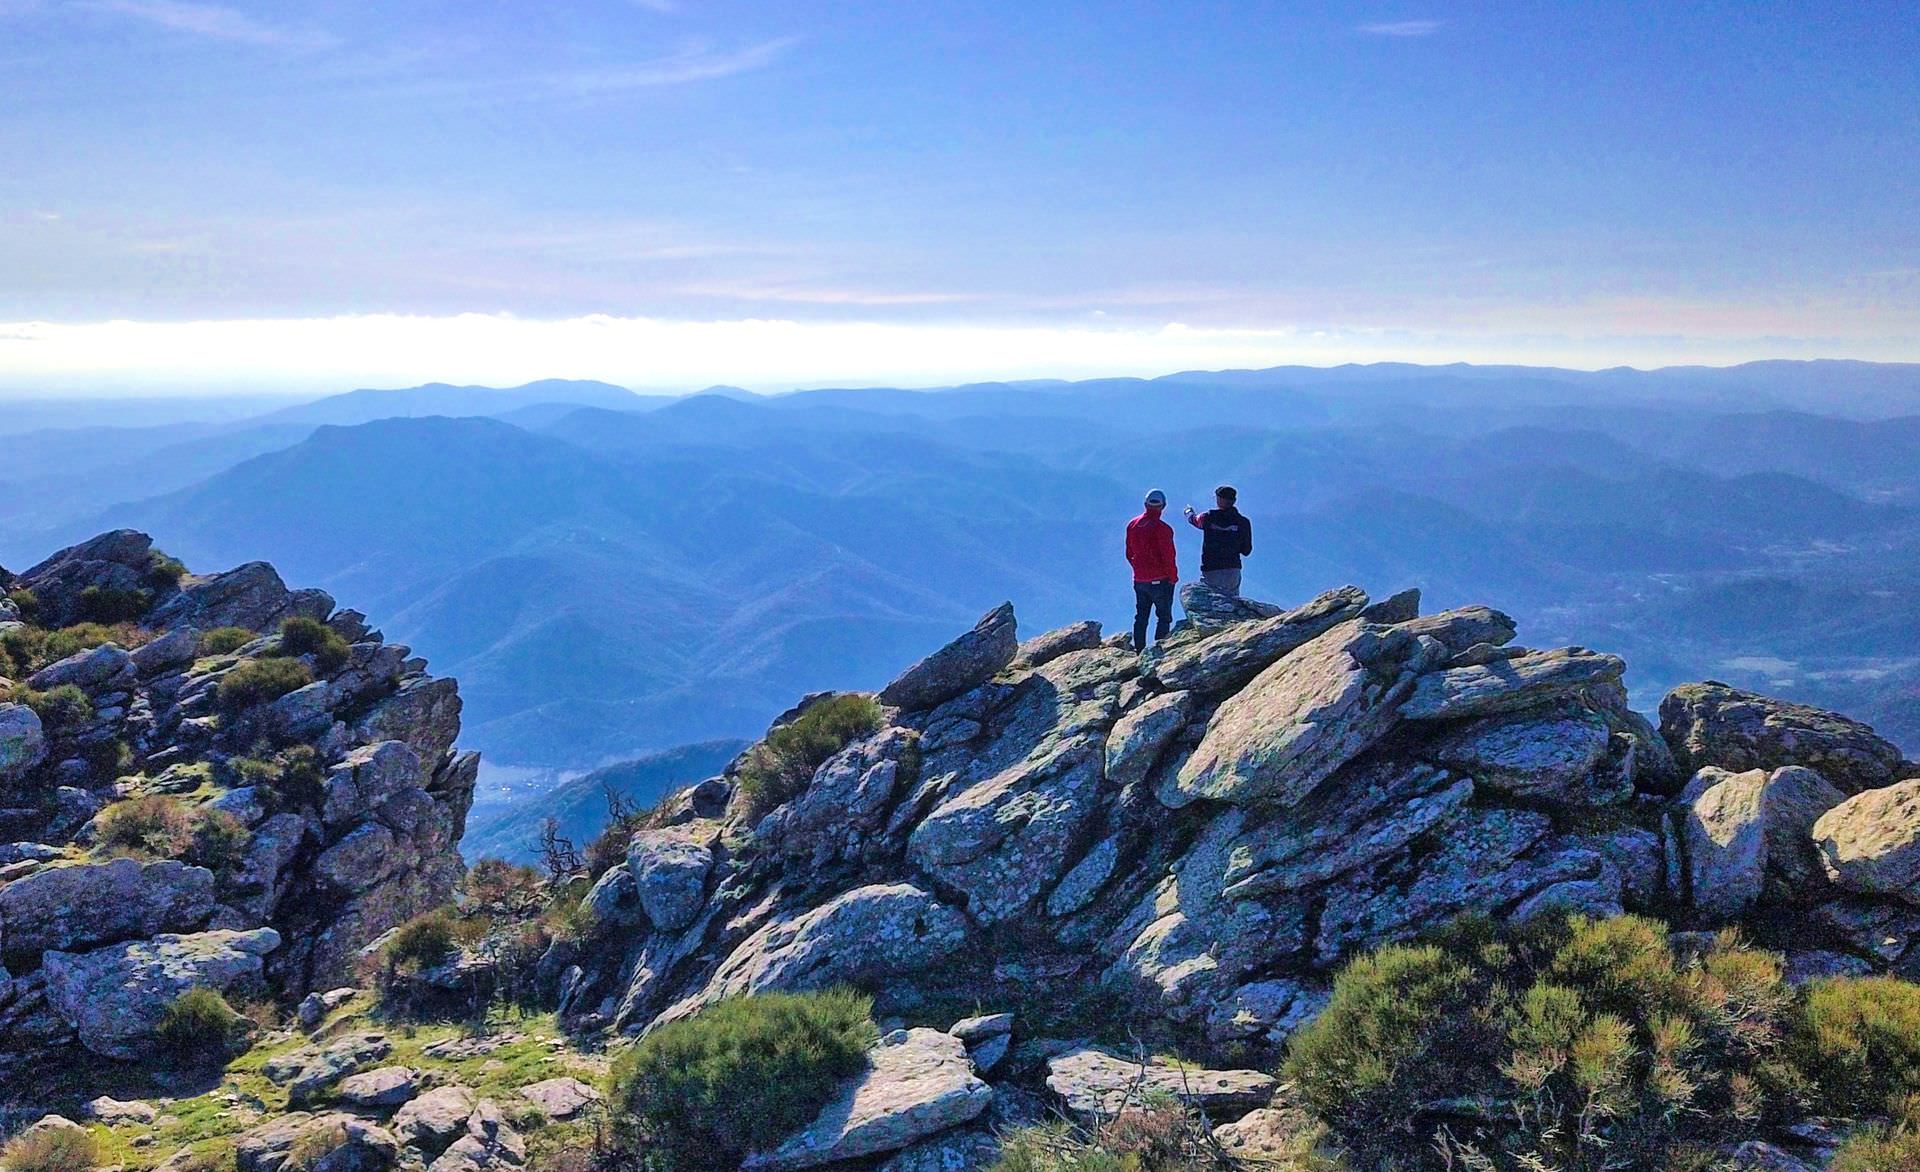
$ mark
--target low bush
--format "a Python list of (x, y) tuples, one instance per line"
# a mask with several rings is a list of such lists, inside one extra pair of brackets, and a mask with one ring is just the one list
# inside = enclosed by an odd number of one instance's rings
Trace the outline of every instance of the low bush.
[(210, 629), (201, 634), (197, 652), (202, 656), (221, 656), (233, 653), (258, 637), (254, 632), (244, 627), (224, 626)]
[(1787, 1045), (1788, 1058), (1813, 1086), (1814, 1107), (1823, 1113), (1847, 1117), (1864, 1112), (1897, 1111), (1913, 1095), (1920, 1095), (1920, 985), (1892, 977), (1826, 978), (1812, 983)]
[(1431, 944), (1388, 947), (1350, 963), (1336, 978), (1332, 999), (1322, 1015), (1293, 1038), (1283, 1072), (1364, 1166), (1418, 1162), (1435, 1151), (1469, 1167), (1587, 1169), (1662, 1166), (1753, 1135), (1764, 1120), (1778, 1117), (1801, 1095), (1805, 1080), (1782, 1056), (1797, 1007), (1777, 956), (1749, 948), (1725, 932), (1700, 957), (1682, 963), (1669, 948), (1664, 925), (1631, 916), (1595, 921), (1579, 917), (1507, 940), (1470, 926)]
[(35, 592), (29, 588), (19, 587), (7, 591), (5, 595), (8, 601), (12, 602), (19, 613), (22, 621), (29, 623), (35, 622), (40, 614), (41, 606), (40, 600)]
[(152, 601), (152, 595), (144, 590), (89, 585), (82, 590), (76, 602), (74, 617), (83, 623), (115, 624), (134, 621), (148, 610)]
[(311, 1172), (327, 1157), (349, 1142), (350, 1133), (344, 1122), (334, 1119), (321, 1118), (299, 1132), (289, 1147), (280, 1172)]
[(93, 708), (85, 693), (76, 685), (66, 684), (42, 692), (18, 686), (9, 696), (15, 702), (25, 704), (37, 714), (47, 735), (55, 737), (78, 730), (92, 719)]
[(788, 723), (770, 731), (766, 738), (752, 748), (736, 770), (738, 787), (745, 800), (749, 821), (755, 821), (802, 791), (820, 765), (849, 744), (873, 733), (880, 725), (880, 710), (874, 698), (863, 694), (842, 694), (817, 702)]
[(155, 1031), (156, 1039), (169, 1055), (182, 1062), (199, 1063), (221, 1061), (243, 1050), (252, 1030), (251, 1021), (233, 1008), (218, 991), (201, 986), (195, 986), (185, 991), (168, 1004)]
[(193, 833), (193, 815), (184, 803), (163, 795), (149, 795), (113, 803), (95, 818), (96, 844), (102, 851), (154, 858), (176, 858), (186, 850)]
[(239, 819), (224, 811), (201, 808), (195, 811), (189, 840), (183, 856), (190, 863), (218, 872), (238, 864), (243, 860), (251, 838), (249, 831)]
[(74, 624), (48, 633), (42, 652), (45, 662), (52, 663), (79, 652), (111, 643), (130, 649), (142, 646), (152, 640), (154, 633), (129, 622), (106, 623), (91, 621)]
[(1920, 1169), (1920, 1099), (1909, 1097), (1899, 1104), (1893, 1125), (1872, 1125), (1850, 1136), (1825, 1166), (1828, 1172), (1890, 1172)]
[(218, 686), (219, 701), (228, 711), (238, 711), (274, 700), (313, 682), (312, 673), (301, 660), (289, 658), (261, 658), (246, 660), (236, 665), (223, 676)]
[(89, 1172), (99, 1165), (99, 1144), (91, 1132), (80, 1128), (47, 1127), (19, 1136), (0, 1147), (0, 1168), (8, 1172)]
[(845, 989), (819, 992), (764, 994), (726, 1000), (651, 1032), (617, 1061), (612, 1074), (612, 1113), (617, 1145), (628, 1153), (662, 1157), (666, 1167), (676, 1169), (736, 1167), (747, 1153), (769, 1147), (808, 1121), (827, 1103), (839, 1081), (859, 1071), (876, 1036), (870, 998)]
[(351, 655), (350, 648), (343, 638), (320, 621), (307, 617), (296, 616), (285, 620), (281, 627), (278, 645), (274, 654), (293, 657), (310, 656), (322, 674), (331, 674), (346, 665)]
[(518, 915), (538, 912), (547, 903), (547, 890), (542, 876), (533, 868), (494, 858), (484, 858), (470, 866), (461, 883), (462, 910), (497, 915)]
[(182, 561), (156, 549), (150, 551), (145, 579), (148, 585), (154, 589), (163, 591), (177, 585), (187, 573), (187, 568)]
[(456, 924), (453, 912), (446, 908), (437, 908), (415, 917), (398, 927), (382, 947), (381, 956), (391, 971), (416, 971), (434, 966), (452, 954), (456, 946)]

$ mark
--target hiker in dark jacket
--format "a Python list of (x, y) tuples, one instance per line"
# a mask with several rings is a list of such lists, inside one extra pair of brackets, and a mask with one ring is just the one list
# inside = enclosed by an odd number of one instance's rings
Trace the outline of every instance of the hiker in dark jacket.
[(1132, 639), (1135, 651), (1145, 650), (1148, 615), (1157, 611), (1155, 641), (1165, 638), (1170, 627), (1173, 596), (1178, 577), (1173, 531), (1161, 518), (1167, 503), (1166, 494), (1156, 489), (1146, 495), (1143, 512), (1129, 522), (1126, 528), (1126, 557), (1132, 567), (1136, 605)]
[(1189, 523), (1204, 531), (1200, 577), (1204, 584), (1226, 595), (1237, 598), (1241, 592), (1242, 558), (1252, 551), (1251, 523), (1236, 509), (1237, 491), (1231, 485), (1221, 485), (1216, 490), (1216, 507), (1197, 514), (1190, 505), (1184, 510)]

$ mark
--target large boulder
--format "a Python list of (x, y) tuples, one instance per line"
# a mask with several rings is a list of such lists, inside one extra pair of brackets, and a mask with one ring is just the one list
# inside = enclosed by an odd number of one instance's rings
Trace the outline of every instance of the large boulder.
[(105, 862), (45, 868), (0, 888), (0, 925), (4, 925), (4, 956), (30, 959), (47, 950), (74, 950), (169, 931), (188, 931), (206, 923), (214, 908), (214, 877), (210, 871), (175, 860), (147, 862), (124, 858)]
[(1030, 668), (1040, 666), (1070, 652), (1094, 649), (1102, 644), (1102, 623), (1092, 620), (1083, 620), (1024, 641), (1019, 646), (1015, 661), (1016, 666)]
[(1463, 719), (1531, 708), (1566, 697), (1574, 697), (1591, 688), (1618, 682), (1626, 670), (1623, 659), (1576, 646), (1546, 651), (1535, 651), (1486, 663), (1450, 668), (1422, 676), (1400, 708), (1401, 717), (1411, 720)]
[(1083, 1047), (1052, 1058), (1047, 1061), (1047, 1087), (1062, 1100), (1068, 1112), (1082, 1118), (1105, 1119), (1163, 1096), (1181, 1101), (1213, 1114), (1241, 1112), (1267, 1104), (1281, 1084), (1272, 1076), (1254, 1070), (1203, 1069), (1157, 1059), (1129, 1059), (1096, 1047)]
[(818, 989), (838, 984), (865, 984), (924, 971), (955, 955), (969, 939), (966, 917), (909, 883), (872, 885), (847, 892), (810, 911), (778, 919), (747, 938), (723, 962), (700, 994), (678, 1008), (681, 1015), (724, 997), (758, 992)]
[(1843, 890), (1862, 895), (1887, 896), (1920, 905), (1920, 777), (1856, 794), (1827, 810), (1813, 825), (1812, 835), (1827, 875)]
[(640, 905), (654, 926), (668, 931), (682, 929), (692, 922), (703, 906), (706, 879), (713, 866), (712, 848), (699, 836), (679, 827), (640, 831), (630, 842), (626, 864), (633, 880)]
[(1902, 752), (1863, 723), (1829, 712), (1744, 691), (1716, 681), (1682, 685), (1667, 695), (1660, 705), (1660, 731), (1681, 768), (1690, 774), (1708, 765), (1736, 772), (1796, 765), (1812, 768), (1848, 795), (1888, 784), (1900, 778)]
[(1613, 736), (1605, 718), (1579, 705), (1567, 704), (1544, 710), (1496, 715), (1466, 721), (1423, 746), (1423, 756), (1466, 773), (1486, 789), (1518, 798), (1573, 805), (1606, 805), (1630, 798), (1632, 786), (1619, 776), (1595, 778), (1595, 770), (1607, 757)]
[(0, 783), (10, 783), (23, 777), (45, 759), (46, 745), (42, 723), (34, 710), (23, 704), (0, 703)]
[(1239, 623), (1196, 637), (1180, 637), (1160, 643), (1144, 654), (1141, 673), (1172, 690), (1191, 690), (1199, 694), (1217, 696), (1236, 691), (1276, 661), (1342, 623), (1357, 617), (1367, 607), (1368, 596), (1356, 587), (1348, 586), (1321, 594), (1297, 608), (1255, 622)]
[(250, 562), (226, 572), (188, 581), (179, 592), (156, 607), (146, 622), (155, 627), (193, 626), (203, 630), (230, 625), (263, 632), (275, 630), (284, 619), (297, 616), (325, 620), (333, 610), (333, 599), (322, 590), (290, 591), (275, 569), (266, 562)]
[(929, 709), (992, 678), (1012, 661), (1019, 649), (1016, 624), (1012, 603), (1005, 603), (983, 616), (974, 628), (915, 664), (881, 690), (877, 699), (883, 704), (909, 711)]
[(43, 668), (28, 678), (30, 688), (43, 691), (70, 684), (90, 693), (99, 691), (131, 668), (132, 658), (128, 652), (113, 642), (77, 652)]
[(221, 991), (260, 987), (264, 957), (280, 946), (280, 935), (270, 927), (250, 931), (214, 931), (189, 935), (166, 934), (83, 953), (48, 952), (43, 960), (48, 1002), (75, 1030), (81, 1043), (96, 1054), (119, 1059), (137, 1059), (150, 1055), (155, 1031), (171, 1003), (190, 988), (205, 987)]
[(750, 1155), (741, 1167), (769, 1172), (813, 1167), (896, 1151), (927, 1137), (973, 1120), (987, 1110), (994, 1095), (991, 1088), (975, 1076), (962, 1040), (937, 1030), (918, 1028), (893, 1031), (869, 1053), (868, 1068), (845, 1082), (814, 1120), (771, 1150)]
[(1183, 586), (1180, 591), (1183, 612), (1194, 625), (1203, 629), (1214, 629), (1235, 623), (1269, 618), (1284, 613), (1284, 607), (1223, 592), (1199, 580)]
[(1821, 875), (1811, 836), (1818, 819), (1845, 797), (1814, 770), (1792, 767), (1771, 771), (1757, 769), (1734, 775), (1711, 768), (1702, 771), (1682, 796), (1683, 844), (1693, 908), (1711, 919), (1727, 920), (1754, 908), (1771, 888), (1776, 901), (1814, 902), (1819, 898)]
[(1200, 742), (1170, 785), (1162, 786), (1161, 801), (1176, 808), (1200, 799), (1284, 807), (1297, 804), (1338, 768), (1384, 738), (1397, 722), (1396, 707), (1406, 688), (1392, 647), (1374, 627), (1354, 623), (1339, 625), (1276, 662), (1215, 711)]
[(476, 1094), (469, 1088), (459, 1085), (444, 1085), (424, 1092), (401, 1107), (391, 1119), (390, 1128), (402, 1144), (424, 1151), (428, 1158), (436, 1157), (461, 1136), (465, 1134), (467, 1121), (474, 1111), (478, 1101)]
[(1144, 780), (1166, 746), (1184, 727), (1193, 707), (1192, 693), (1181, 691), (1154, 697), (1130, 711), (1114, 725), (1105, 746), (1105, 775), (1108, 783), (1117, 786), (1131, 785)]
[[(383, 1172), (397, 1163), (401, 1154), (399, 1143), (388, 1131), (367, 1120), (337, 1111), (318, 1115), (298, 1111), (271, 1120), (242, 1135), (235, 1146), (235, 1166), (239, 1172)], [(295, 1156), (305, 1162), (295, 1166)]]
[(404, 790), (422, 788), (424, 781), (421, 757), (408, 745), (396, 739), (361, 746), (351, 751), (330, 770), (325, 784), (321, 818), (329, 827), (338, 828), (366, 818), (378, 807)]

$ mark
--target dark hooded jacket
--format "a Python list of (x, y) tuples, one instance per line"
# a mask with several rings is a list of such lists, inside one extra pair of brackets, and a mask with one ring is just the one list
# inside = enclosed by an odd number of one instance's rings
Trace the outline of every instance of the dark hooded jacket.
[(1201, 563), (1202, 571), (1241, 568), (1243, 557), (1252, 553), (1251, 522), (1233, 506), (1215, 508), (1191, 516), (1190, 523), (1204, 532)]

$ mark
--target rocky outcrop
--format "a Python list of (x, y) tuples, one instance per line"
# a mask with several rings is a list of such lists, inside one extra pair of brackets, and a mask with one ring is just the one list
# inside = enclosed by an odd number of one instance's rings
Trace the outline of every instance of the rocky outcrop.
[[(478, 757), (453, 751), (461, 703), (452, 681), (432, 679), (407, 647), (386, 643), (320, 590), (290, 590), (264, 562), (209, 576), (183, 574), (140, 533), (118, 530), (56, 554), (13, 582), (39, 598), (35, 622), (59, 626), (113, 607), (133, 616), (117, 637), (34, 667), (23, 683), (38, 695), (61, 688), (55, 700), (0, 704), (0, 803), (15, 841), (0, 848), (0, 957), (17, 993), (0, 995), (0, 1077), (49, 1060), (74, 1043), (105, 1057), (136, 1060), (150, 1051), (152, 1029), (168, 1001), (190, 984), (268, 992), (294, 1002), (311, 989), (339, 986), (362, 946), (405, 919), (446, 901), (462, 868), (456, 849), (471, 799)], [(138, 799), (146, 816), (186, 827), (224, 818), (219, 850), (175, 831), (138, 843), (138, 857), (117, 857), (129, 844), (109, 839), (123, 803)], [(327, 621), (344, 641), (338, 655), (284, 655), (277, 628), (293, 616)], [(277, 697), (222, 686), (237, 673), (258, 673), (272, 659), (313, 681)], [(202, 633), (216, 627), (244, 627), (259, 634), (236, 649), (202, 655)], [(7, 623), (25, 622), (9, 602)]]
[(1896, 746), (1874, 734), (1870, 727), (1840, 715), (1747, 692), (1713, 681), (1677, 687), (1660, 705), (1660, 730), (1682, 769), (1690, 773), (1709, 766), (1736, 772), (1796, 765), (1812, 768), (1848, 795), (1890, 784), (1903, 774), (1902, 754)]
[(1856, 795), (1829, 807), (1812, 826), (1812, 836), (1827, 875), (1844, 890), (1861, 895), (1890, 897), (1920, 905), (1920, 777)]
[[(702, 782), (704, 818), (692, 790), (665, 802), (678, 825), (643, 833), (590, 897), (609, 925), (591, 946), (567, 953), (566, 1018), (639, 1033), (737, 993), (852, 983), (901, 1008), (952, 995), (992, 1009), (1035, 985), (1057, 990), (1108, 988), (1199, 1040), (1274, 1052), (1324, 1004), (1332, 971), (1357, 952), (1417, 935), (1462, 914), (1518, 925), (1561, 913), (1655, 912), (1688, 928), (1740, 923), (1806, 970), (1856, 963), (1877, 971), (1920, 959), (1920, 912), (1899, 920), (1885, 902), (1909, 889), (1904, 811), (1894, 790), (1861, 805), (1812, 763), (1845, 757), (1831, 746), (1759, 769), (1681, 772), (1677, 760), (1734, 760), (1755, 738), (1705, 718), (1673, 747), (1627, 704), (1622, 660), (1590, 649), (1520, 647), (1511, 617), (1479, 605), (1420, 616), (1413, 591), (1377, 605), (1352, 586), (1292, 606), (1196, 622), (1144, 655), (1099, 641), (1088, 623), (1013, 644), (1011, 614), (1001, 609), (881, 693), (882, 727), (830, 756), (798, 794), (751, 825), (724, 797), (732, 776)], [(1019, 1045), (1003, 1036), (968, 1044), (977, 1070), (1017, 1067)], [(644, 874), (660, 885), (655, 906), (642, 908), (633, 884)], [(1839, 729), (1841, 720), (1795, 717), (1810, 728)], [(1850, 807), (1873, 835), (1848, 828)]]

